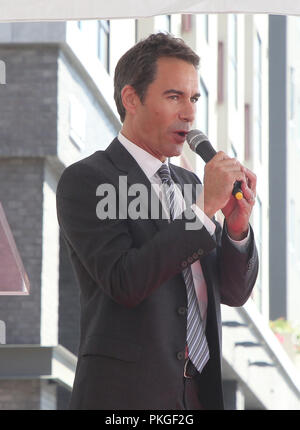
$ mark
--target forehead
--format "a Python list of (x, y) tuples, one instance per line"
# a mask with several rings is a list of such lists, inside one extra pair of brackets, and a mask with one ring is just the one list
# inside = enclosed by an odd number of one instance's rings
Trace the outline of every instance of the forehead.
[(180, 59), (174, 58), (162, 57), (157, 60), (157, 69), (155, 79), (152, 83), (156, 85), (165, 88), (184, 89), (192, 91), (198, 91), (198, 72), (192, 64)]

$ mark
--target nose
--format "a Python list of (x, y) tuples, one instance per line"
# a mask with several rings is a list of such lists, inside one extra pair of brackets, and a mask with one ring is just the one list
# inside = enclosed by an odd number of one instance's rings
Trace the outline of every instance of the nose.
[(196, 112), (196, 105), (190, 101), (187, 101), (182, 108), (179, 113), (179, 119), (182, 121), (191, 123), (194, 121)]

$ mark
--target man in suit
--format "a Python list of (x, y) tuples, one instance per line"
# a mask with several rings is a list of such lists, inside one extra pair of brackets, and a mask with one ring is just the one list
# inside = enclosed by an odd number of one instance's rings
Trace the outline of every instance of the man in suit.
[[(165, 34), (155, 34), (137, 44), (120, 59), (115, 72), (115, 98), (123, 126), (121, 131), (105, 151), (99, 151), (65, 169), (57, 188), (57, 216), (80, 285), (81, 327), (78, 361), (70, 407), (76, 409), (223, 409), (221, 370), (221, 325), (220, 302), (234, 307), (243, 305), (250, 295), (257, 276), (258, 264), (256, 247), (249, 219), (255, 198), (256, 178), (253, 173), (221, 151), (206, 165), (203, 192), (197, 195), (199, 180), (194, 173), (167, 162), (168, 158), (181, 154), (186, 136), (194, 121), (199, 92), (197, 68), (200, 58), (181, 40)], [(232, 187), (236, 180), (242, 181), (243, 200), (238, 201), (232, 195)], [(183, 198), (175, 184), (192, 186), (191, 200)], [(158, 189), (165, 179), (160, 167), (166, 168), (169, 194)], [(221, 208), (225, 217), (224, 229), (215, 220), (214, 215)], [(160, 217), (152, 216), (155, 202), (160, 205)]]

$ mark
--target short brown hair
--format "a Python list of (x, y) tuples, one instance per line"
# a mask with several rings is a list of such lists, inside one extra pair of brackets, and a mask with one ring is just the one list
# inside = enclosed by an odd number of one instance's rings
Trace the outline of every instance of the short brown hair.
[(162, 57), (171, 57), (183, 60), (193, 65), (198, 69), (199, 61), (199, 56), (181, 39), (166, 33), (157, 33), (152, 35), (136, 44), (121, 57), (115, 69), (114, 82), (114, 97), (119, 115), (122, 122), (124, 121), (126, 112), (122, 102), (121, 92), (125, 85), (131, 85), (135, 90), (141, 101), (143, 103), (148, 86), (154, 81), (157, 68), (157, 60)]

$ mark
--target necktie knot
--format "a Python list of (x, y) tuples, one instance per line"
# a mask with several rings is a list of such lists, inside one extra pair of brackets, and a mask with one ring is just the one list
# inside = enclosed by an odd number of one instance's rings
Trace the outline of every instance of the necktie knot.
[(172, 182), (172, 181), (169, 168), (166, 164), (162, 164), (162, 165), (157, 171), (158, 174), (162, 182), (162, 183), (166, 183), (170, 185)]

